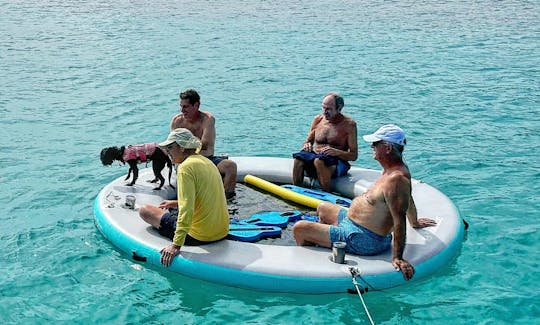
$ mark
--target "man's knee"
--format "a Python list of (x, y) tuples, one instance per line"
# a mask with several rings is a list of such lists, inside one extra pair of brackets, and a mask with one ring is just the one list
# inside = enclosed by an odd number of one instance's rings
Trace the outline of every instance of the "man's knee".
[(237, 165), (234, 161), (227, 159), (222, 161), (217, 165), (219, 172), (225, 175), (236, 175), (237, 171)]
[(328, 202), (324, 202), (324, 201), (320, 203), (319, 203), (317, 207), (317, 214), (320, 218), (321, 215), (327, 215), (331, 210), (332, 204)]
[(303, 241), (305, 238), (305, 233), (309, 230), (311, 222), (309, 222), (304, 220), (300, 220), (294, 224), (292, 231), (293, 231), (293, 235), (296, 241)]
[(319, 158), (315, 158), (313, 162), (315, 167), (316, 167), (318, 171), (321, 168), (326, 168), (326, 165), (324, 161), (323, 160)]
[(159, 229), (160, 224), (162, 216), (164, 215), (164, 211), (156, 206), (150, 205), (145, 205), (139, 208), (139, 215), (142, 220), (149, 224), (157, 229)]
[(318, 215), (325, 212), (332, 204), (328, 202), (324, 201), (321, 201), (317, 206), (317, 213)]
[(327, 202), (321, 202), (317, 207), (317, 214), (319, 217), (320, 222), (326, 224), (334, 224), (337, 219), (337, 215), (338, 211), (340, 208), (337, 206), (331, 203)]
[(329, 181), (331, 174), (331, 167), (327, 166), (324, 161), (318, 158), (317, 157), (314, 161), (314, 166), (320, 182), (321, 180), (321, 176), (324, 180), (324, 181), (328, 180)]
[(314, 161), (314, 165), (318, 174), (331, 175), (335, 171), (336, 167), (335, 165), (331, 166), (327, 166), (323, 159), (316, 158)]
[(142, 219), (146, 221), (147, 220), (152, 217), (152, 210), (150, 206), (148, 205), (143, 205), (143, 206), (139, 208), (139, 215)]

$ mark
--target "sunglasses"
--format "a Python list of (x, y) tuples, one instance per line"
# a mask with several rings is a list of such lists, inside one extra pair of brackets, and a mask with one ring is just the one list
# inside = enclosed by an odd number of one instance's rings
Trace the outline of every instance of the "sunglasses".
[(168, 152), (169, 151), (175, 147), (176, 143), (174, 142), (170, 144), (165, 146), (165, 148)]

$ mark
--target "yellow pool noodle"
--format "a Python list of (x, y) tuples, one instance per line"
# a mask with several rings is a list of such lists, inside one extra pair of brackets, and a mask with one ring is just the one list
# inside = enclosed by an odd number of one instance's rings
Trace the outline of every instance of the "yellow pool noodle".
[(323, 202), (322, 200), (313, 198), (293, 191), (274, 184), (255, 176), (247, 174), (244, 178), (244, 182), (253, 185), (257, 187), (280, 197), (287, 200), (309, 207), (316, 209), (319, 203)]

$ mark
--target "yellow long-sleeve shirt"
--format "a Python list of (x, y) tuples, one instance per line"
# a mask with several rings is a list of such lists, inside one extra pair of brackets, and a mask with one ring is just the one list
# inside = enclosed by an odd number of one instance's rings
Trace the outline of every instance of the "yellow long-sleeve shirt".
[(178, 166), (177, 175), (178, 213), (177, 225), (173, 241), (175, 245), (182, 246), (188, 233), (192, 237), (201, 241), (213, 241), (221, 239), (228, 235), (229, 227), (229, 216), (221, 176), (217, 168), (209, 159), (197, 154), (198, 155), (191, 155)]

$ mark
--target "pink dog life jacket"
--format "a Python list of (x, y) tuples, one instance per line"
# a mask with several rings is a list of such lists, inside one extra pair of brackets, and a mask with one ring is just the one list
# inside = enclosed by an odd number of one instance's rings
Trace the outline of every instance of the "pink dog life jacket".
[(149, 159), (147, 157), (151, 156), (155, 152), (157, 144), (155, 143), (146, 143), (148, 144), (130, 145), (124, 148), (124, 152), (122, 158), (124, 162), (129, 160), (136, 159), (141, 162), (145, 162)]

